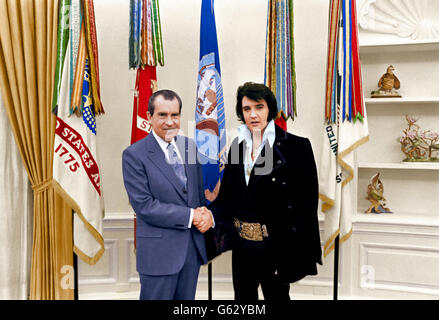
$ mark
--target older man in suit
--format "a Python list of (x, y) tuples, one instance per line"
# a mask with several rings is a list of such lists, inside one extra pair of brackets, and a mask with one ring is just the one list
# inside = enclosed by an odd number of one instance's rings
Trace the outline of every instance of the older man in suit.
[(123, 174), (125, 187), (131, 204), (137, 216), (137, 269), (139, 273), (141, 286), (140, 299), (157, 300), (194, 300), (200, 265), (207, 263), (204, 234), (213, 224), (212, 214), (204, 207), (205, 203), (202, 176), (202, 169), (197, 160), (195, 142), (185, 137), (177, 135), (180, 128), (181, 98), (172, 90), (159, 90), (151, 96), (148, 106), (148, 116), (153, 131), (145, 138), (129, 146), (123, 153)]

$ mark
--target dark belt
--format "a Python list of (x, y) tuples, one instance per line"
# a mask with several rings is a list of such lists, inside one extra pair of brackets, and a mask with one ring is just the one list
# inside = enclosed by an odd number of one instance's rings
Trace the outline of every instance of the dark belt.
[(234, 224), (239, 234), (243, 239), (255, 241), (263, 241), (263, 238), (267, 238), (268, 234), (267, 229), (265, 224), (243, 222), (236, 218), (234, 218)]

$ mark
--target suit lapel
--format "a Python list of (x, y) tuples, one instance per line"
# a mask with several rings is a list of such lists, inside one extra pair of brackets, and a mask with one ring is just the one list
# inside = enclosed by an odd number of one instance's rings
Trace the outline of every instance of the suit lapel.
[(181, 183), (175, 173), (172, 167), (167, 163), (165, 155), (160, 147), (158, 143), (152, 134), (148, 135), (147, 155), (150, 159), (158, 168), (161, 172), (169, 181), (174, 187), (181, 197), (184, 199), (186, 198), (183, 192), (183, 188)]

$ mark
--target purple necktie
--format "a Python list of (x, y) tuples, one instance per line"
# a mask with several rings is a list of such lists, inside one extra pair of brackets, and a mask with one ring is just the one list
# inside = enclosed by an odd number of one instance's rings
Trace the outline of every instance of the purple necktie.
[(185, 172), (184, 166), (183, 165), (175, 150), (174, 146), (170, 143), (169, 143), (167, 147), (169, 160), (170, 165), (172, 166), (177, 176), (182, 183), (184, 187), (184, 189), (186, 189), (186, 185), (187, 179)]

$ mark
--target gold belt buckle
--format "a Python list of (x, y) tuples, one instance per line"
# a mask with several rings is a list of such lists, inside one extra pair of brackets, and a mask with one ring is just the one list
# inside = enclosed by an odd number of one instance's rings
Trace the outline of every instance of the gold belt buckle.
[(251, 223), (243, 222), (238, 219), (234, 218), (234, 224), (238, 231), (239, 235), (243, 238), (247, 240), (258, 241), (263, 241), (263, 237), (268, 237), (268, 234), (267, 230), (266, 225), (262, 225), (258, 223)]

